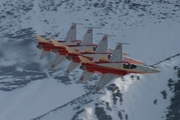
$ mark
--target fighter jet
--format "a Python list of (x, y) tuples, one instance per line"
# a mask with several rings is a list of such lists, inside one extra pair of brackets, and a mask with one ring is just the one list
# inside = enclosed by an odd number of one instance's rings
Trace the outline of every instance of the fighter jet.
[[(112, 56), (112, 52), (109, 52), (108, 41), (108, 36), (112, 36), (114, 35), (110, 35), (104, 34), (104, 35), (100, 42), (99, 43), (97, 48), (94, 53), (90, 52), (80, 52), (81, 56), (82, 56), (92, 61), (107, 61), (105, 62), (109, 61)], [(67, 69), (65, 74), (69, 74), (71, 72), (81, 64), (81, 62), (78, 57), (78, 55), (70, 53), (65, 57), (69, 60), (72, 61), (69, 65)], [(125, 59), (125, 61), (136, 64), (143, 64), (143, 62), (141, 62), (141, 61), (130, 58), (125, 57), (126, 53), (124, 52), (120, 53), (123, 55), (123, 59)]]
[[(83, 25), (79, 23), (72, 23), (72, 24), (69, 30), (68, 31), (66, 36), (64, 40), (58, 40), (58, 42), (59, 42), (66, 45), (79, 45), (81, 42), (81, 40), (78, 40), (77, 35), (77, 25)], [(42, 49), (42, 54), (41, 52), (40, 60), (41, 60), (50, 52), (51, 52), (54, 46), (53, 45), (50, 41), (46, 40), (39, 36), (36, 36), (36, 40), (37, 39), (39, 43), (38, 42), (37, 48)], [(55, 38), (54, 34), (50, 39), (55, 39)]]
[[(97, 44), (94, 44), (93, 41), (93, 29), (98, 27), (89, 27), (83, 38), (82, 42), (80, 44), (76, 45), (67, 45), (69, 47), (77, 51), (82, 52), (94, 52), (97, 47)], [(68, 54), (65, 51), (67, 50), (64, 50), (66, 45), (61, 44), (61, 43), (58, 42), (53, 39), (51, 39), (51, 42), (54, 46), (53, 52), (57, 54), (56, 57), (53, 62), (51, 66), (51, 69), (55, 68), (57, 65), (61, 63)]]
[(98, 73), (103, 75), (100, 78), (100, 79), (95, 88), (95, 89), (91, 92), (96, 93), (100, 90), (112, 80), (115, 78), (117, 78), (125, 75), (130, 73), (141, 74), (157, 73), (160, 72), (160, 71), (151, 67), (146, 66), (142, 65), (140, 65), (132, 64), (123, 60), (123, 56), (119, 53), (122, 53), (122, 43), (118, 43), (115, 50), (114, 51), (111, 58), (109, 62), (93, 62), (81, 56), (78, 56), (81, 61), (82, 65), (81, 63), (80, 69), (84, 70), (84, 71), (81, 76), (79, 80), (79, 82), (84, 82), (94, 73)]
[[(72, 47), (69, 46), (69, 47), (62, 44), (52, 39), (51, 41), (54, 45), (55, 46), (54, 51), (57, 54), (55, 60), (54, 59), (52, 66), (51, 64), (51, 69), (55, 68), (60, 62), (66, 58), (72, 61), (69, 65), (67, 69), (65, 74), (69, 74), (72, 71), (79, 65), (80, 65), (80, 61), (76, 61), (77, 56), (83, 56), (90, 60), (93, 60), (95, 58), (101, 58), (98, 60), (103, 61), (108, 61), (110, 58), (112, 53), (113, 52), (109, 52), (108, 45), (108, 36), (112, 36), (113, 35), (109, 35), (105, 34), (102, 39), (99, 43), (98, 47), (94, 50), (96, 51), (94, 52), (85, 51), (85, 46), (86, 48), (86, 49), (91, 47), (91, 43), (90, 45), (83, 45), (82, 43), (81, 47), (82, 49), (77, 52), (73, 52)], [(143, 62), (130, 58), (125, 57), (126, 60), (132, 62), (132, 63), (143, 64)], [(84, 41), (88, 41), (89, 39), (90, 38), (86, 37), (87, 39), (82, 40)], [(124, 57), (126, 55), (128, 54), (125, 52), (123, 52)], [(74, 48), (78, 47), (80, 46), (76, 46)], [(93, 41), (92, 38), (91, 41)], [(112, 51), (112, 49), (110, 50)]]

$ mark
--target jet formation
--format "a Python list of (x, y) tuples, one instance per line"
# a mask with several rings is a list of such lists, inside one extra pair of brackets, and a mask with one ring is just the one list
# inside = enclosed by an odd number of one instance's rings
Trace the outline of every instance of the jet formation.
[(87, 81), (94, 73), (101, 74), (101, 76), (95, 88), (90, 92), (95, 93), (99, 91), (111, 81), (115, 78), (122, 77), (126, 75), (131, 73), (138, 74), (147, 74), (156, 73), (160, 72), (160, 71), (154, 68), (144, 65), (145, 64), (141, 61), (133, 58), (127, 57), (128, 53), (123, 51), (122, 46), (125, 44), (129, 44), (127, 43), (117, 43), (116, 48), (112, 49), (108, 47), (108, 38), (115, 35), (104, 34), (102, 38), (99, 42), (99, 44), (94, 44), (93, 41), (93, 30), (99, 28), (95, 27), (88, 27), (86, 32), (82, 40), (78, 40), (77, 35), (77, 25), (83, 25), (79, 23), (72, 23), (71, 27), (70, 27), (64, 40), (55, 40), (55, 36), (51, 36), (50, 40), (45, 39), (40, 36), (36, 35), (36, 38), (38, 41), (37, 49), (38, 48), (42, 50), (42, 52), (40, 56), (40, 60), (42, 60), (49, 52), (53, 52), (57, 55), (56, 56), (52, 63), (50, 67), (50, 69), (54, 69), (56, 67), (65, 59), (69, 60), (71, 61), (65, 72), (66, 75), (68, 75), (75, 69), (76, 69), (79, 65), (81, 70), (83, 70), (82, 74), (77, 82), (80, 83), (87, 83)]

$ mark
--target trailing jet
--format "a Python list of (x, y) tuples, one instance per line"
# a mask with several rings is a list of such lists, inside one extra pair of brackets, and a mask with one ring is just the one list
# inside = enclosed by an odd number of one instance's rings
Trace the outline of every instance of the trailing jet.
[[(76, 51), (83, 52), (94, 52), (97, 47), (97, 44), (94, 44), (93, 41), (93, 29), (97, 27), (89, 27), (83, 38), (82, 42), (80, 44), (76, 45), (66, 45), (69, 47), (76, 50)], [(52, 43), (54, 47), (53, 52), (55, 52), (57, 54), (56, 57), (53, 62), (51, 66), (51, 69), (55, 68), (57, 65), (61, 63), (68, 54), (69, 53), (64, 52), (66, 51), (64, 45), (58, 42), (53, 39), (51, 39), (51, 43)]]
[[(79, 45), (81, 42), (81, 40), (78, 40), (77, 35), (77, 25), (83, 25), (79, 23), (72, 23), (72, 24), (69, 30), (68, 31), (66, 36), (64, 40), (59, 40), (57, 41), (66, 45)], [(41, 52), (40, 60), (44, 58), (49, 52), (51, 52), (54, 46), (53, 45), (50, 41), (46, 40), (39, 36), (36, 36), (37, 39), (39, 43), (38, 42), (37, 48), (42, 49), (42, 54)], [(51, 36), (50, 40), (51, 39), (55, 39), (55, 36)]]
[(78, 56), (81, 61), (82, 65), (81, 63), (80, 69), (84, 70), (84, 71), (81, 76), (79, 80), (79, 82), (86, 82), (86, 80), (94, 73), (98, 73), (103, 75), (100, 78), (100, 79), (95, 88), (92, 92), (95, 93), (97, 92), (110, 82), (112, 79), (123, 76), (130, 73), (140, 74), (157, 73), (161, 71), (154, 69), (154, 68), (142, 65), (138, 65), (132, 64), (123, 60), (123, 55), (118, 53), (122, 53), (122, 43), (118, 43), (115, 50), (114, 51), (112, 57), (111, 57), (109, 62), (93, 62), (81, 56)]

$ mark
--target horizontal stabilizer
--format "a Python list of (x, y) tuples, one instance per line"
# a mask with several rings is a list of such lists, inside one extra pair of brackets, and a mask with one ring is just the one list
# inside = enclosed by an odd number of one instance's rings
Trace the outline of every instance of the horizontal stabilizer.
[(39, 59), (41, 60), (50, 52), (48, 51), (42, 50), (42, 52)]
[[(124, 51), (123, 52), (123, 56), (126, 56), (130, 54)], [(113, 48), (109, 48), (109, 52), (113, 53), (114, 49)]]
[(85, 24), (79, 23), (73, 23), (71, 24), (78, 25), (83, 25)]
[(110, 37), (117, 37), (114, 35), (110, 34), (98, 33), (96, 34), (102, 35), (102, 34), (107, 36)]
[(90, 28), (97, 29), (101, 29), (101, 27), (84, 27), (86, 28)]
[(121, 45), (120, 44), (130, 45), (130, 43), (122, 43), (118, 42), (117, 44)]

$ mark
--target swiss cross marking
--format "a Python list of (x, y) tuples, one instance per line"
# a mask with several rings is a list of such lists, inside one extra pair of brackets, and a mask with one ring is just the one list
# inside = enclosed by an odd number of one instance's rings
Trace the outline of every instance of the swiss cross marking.
[(76, 26), (72, 26), (71, 29), (74, 29), (75, 27)]
[(91, 33), (91, 29), (90, 31), (89, 29), (87, 33)]
[(54, 63), (51, 67), (52, 68), (56, 67), (55, 66)]
[(84, 78), (85, 77), (81, 77), (80, 80), (82, 81)]
[(103, 41), (107, 40), (106, 39), (106, 37), (103, 37)]
[(96, 90), (97, 92), (99, 89), (99, 87), (97, 87)]
[(119, 49), (121, 47), (119, 46), (118, 45), (116, 49)]

